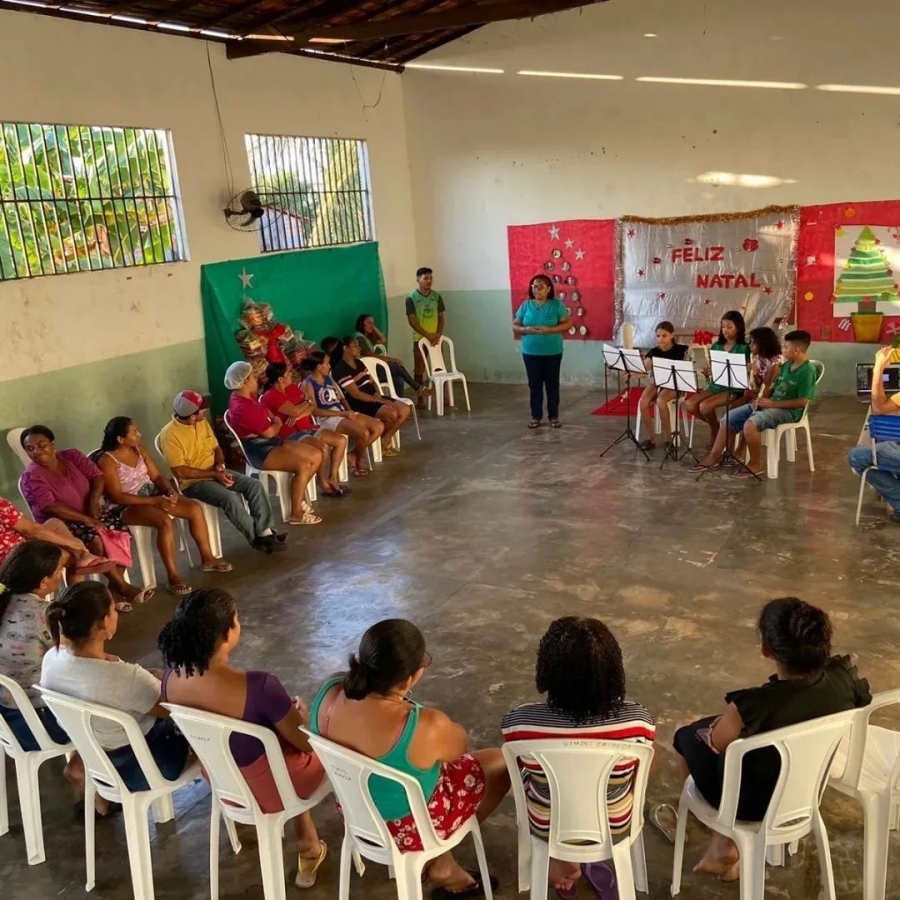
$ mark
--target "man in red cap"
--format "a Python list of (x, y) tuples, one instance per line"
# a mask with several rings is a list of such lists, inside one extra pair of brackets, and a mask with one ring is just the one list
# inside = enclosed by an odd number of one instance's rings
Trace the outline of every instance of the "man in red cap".
[(186, 390), (176, 395), (173, 406), (173, 418), (160, 433), (160, 447), (173, 474), (179, 481), (181, 490), (186, 496), (219, 508), (255, 549), (268, 553), (285, 550), (285, 535), (277, 535), (273, 529), (273, 514), (266, 491), (258, 480), (226, 469), (223, 452), (204, 413), (209, 404), (208, 398), (194, 391)]

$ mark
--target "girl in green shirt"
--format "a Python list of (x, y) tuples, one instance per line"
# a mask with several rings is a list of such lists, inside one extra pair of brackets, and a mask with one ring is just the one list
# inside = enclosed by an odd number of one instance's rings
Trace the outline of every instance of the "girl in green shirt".
[[(714, 444), (719, 428), (718, 410), (729, 404), (730, 399), (734, 399), (734, 394), (729, 394), (726, 388), (709, 382), (706, 389), (690, 396), (685, 403), (686, 408), (691, 415), (702, 418), (710, 427), (710, 446)], [(725, 313), (721, 320), (719, 337), (710, 349), (743, 355), (749, 361), (750, 349), (746, 341), (744, 318), (740, 312), (732, 310)], [(701, 372), (706, 378), (710, 378), (710, 367), (706, 366)]]

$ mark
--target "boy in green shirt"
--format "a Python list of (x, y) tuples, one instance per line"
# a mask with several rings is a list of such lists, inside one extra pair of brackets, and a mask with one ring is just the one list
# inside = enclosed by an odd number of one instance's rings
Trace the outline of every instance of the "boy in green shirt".
[[(734, 475), (740, 479), (763, 475), (761, 460), (762, 432), (784, 424), (800, 421), (806, 407), (816, 394), (817, 372), (806, 356), (812, 338), (807, 331), (797, 330), (784, 335), (784, 362), (768, 393), (728, 412), (728, 433), (732, 439), (742, 432), (749, 455), (747, 469), (739, 469)], [(717, 464), (722, 456), (725, 448), (726, 430), (721, 427), (711, 453), (692, 470), (701, 471)]]
[[(433, 269), (421, 266), (416, 273), (418, 287), (406, 297), (406, 312), (408, 321), (414, 333), (414, 378), (417, 383), (423, 384), (425, 374), (425, 362), (417, 343), (423, 336), (433, 345), (437, 344), (444, 332), (445, 311), (444, 302), (440, 294), (432, 289), (433, 281)], [(418, 408), (424, 408), (424, 401), (420, 396)]]

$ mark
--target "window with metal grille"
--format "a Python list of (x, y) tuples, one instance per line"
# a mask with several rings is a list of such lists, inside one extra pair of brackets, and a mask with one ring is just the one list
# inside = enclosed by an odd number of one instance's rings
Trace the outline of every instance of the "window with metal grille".
[(374, 233), (367, 145), (364, 140), (266, 135), (246, 135), (246, 146), (254, 191), (259, 195), (267, 212), (262, 219), (260, 234), (262, 252), (340, 245), (374, 240)]
[(174, 262), (186, 259), (184, 229), (170, 132), (159, 129), (16, 123), (0, 123), (0, 280)]

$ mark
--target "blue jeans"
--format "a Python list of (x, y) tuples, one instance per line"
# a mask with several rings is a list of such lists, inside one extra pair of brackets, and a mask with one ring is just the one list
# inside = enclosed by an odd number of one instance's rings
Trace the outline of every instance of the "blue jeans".
[[(40, 748), (22, 713), (17, 709), (0, 705), (0, 713), (18, 740), (23, 750), (28, 751), (38, 751)], [(69, 744), (69, 739), (48, 707), (39, 707), (34, 710), (47, 731), (50, 738), (58, 744)]]
[[(250, 544), (273, 526), (273, 514), (266, 491), (259, 480), (233, 472), (228, 473), (234, 480), (233, 486), (229, 488), (213, 480), (201, 480), (185, 487), (183, 493), (190, 498), (209, 504), (222, 510), (226, 517), (245, 538)], [(243, 502), (242, 498), (246, 499), (249, 511)]]
[[(156, 721), (146, 736), (146, 741), (152, 757), (156, 763), (162, 776), (169, 781), (176, 779), (184, 769), (189, 751), (188, 742), (178, 730), (171, 719), (161, 719)], [(110, 760), (118, 771), (128, 789), (134, 792), (149, 790), (149, 784), (130, 745), (106, 751)]]
[[(892, 441), (876, 442), (877, 469), (867, 475), (867, 483), (890, 504), (896, 515), (900, 518), (900, 442)], [(849, 454), (849, 463), (854, 472), (859, 475), (874, 463), (871, 445), (854, 447)]]
[(544, 390), (546, 389), (548, 417), (551, 421), (559, 417), (560, 373), (562, 354), (543, 355), (527, 354), (522, 354), (526, 370), (530, 392), (530, 404), (532, 420), (540, 421), (543, 417)]
[[(782, 424), (788, 424), (794, 421), (792, 410), (786, 409), (770, 408), (753, 411), (752, 404), (747, 403), (728, 412), (728, 429), (735, 434), (741, 433), (747, 421), (753, 421), (758, 431), (771, 430)], [(725, 415), (720, 418), (724, 425)]]

